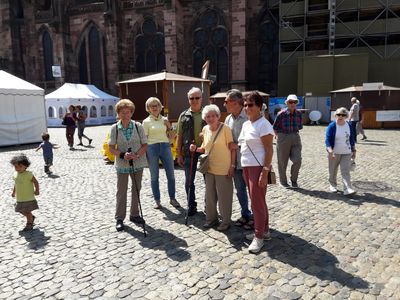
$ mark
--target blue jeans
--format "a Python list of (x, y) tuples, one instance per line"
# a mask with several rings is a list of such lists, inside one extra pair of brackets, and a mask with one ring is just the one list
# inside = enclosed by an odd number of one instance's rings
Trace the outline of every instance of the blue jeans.
[(351, 121), (350, 124), (354, 133), (355, 133), (355, 142), (357, 142), (357, 125), (358, 121)]
[(248, 197), (246, 185), (243, 176), (243, 170), (241, 169), (235, 169), (234, 178), (234, 182), (237, 193), (236, 193), (241, 209), (241, 216), (246, 219), (248, 220), (250, 219), (252, 215), (248, 207)]
[[(191, 156), (190, 154), (186, 156), (185, 156), (184, 160), (185, 180), (185, 187), (186, 193), (188, 200), (188, 205), (189, 209), (196, 209), (197, 207), (196, 199), (195, 194), (195, 187), (194, 183), (196, 172), (198, 159), (201, 154), (196, 152), (193, 156), (192, 169), (190, 176), (189, 176), (191, 164)], [(190, 183), (189, 181), (190, 178)], [(189, 192), (190, 189), (190, 194)]]
[(147, 151), (147, 155), (151, 177), (151, 186), (154, 198), (156, 202), (160, 202), (159, 176), (159, 161), (160, 159), (165, 170), (168, 184), (168, 192), (170, 199), (175, 199), (175, 184), (174, 167), (174, 163), (169, 143), (157, 143), (148, 145)]

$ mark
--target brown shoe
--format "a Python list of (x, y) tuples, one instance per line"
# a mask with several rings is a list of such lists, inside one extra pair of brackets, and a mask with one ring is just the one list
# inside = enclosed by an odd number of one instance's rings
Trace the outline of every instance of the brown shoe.
[(177, 200), (175, 199), (170, 199), (170, 202), (169, 202), (172, 206), (176, 208), (180, 208), (181, 206)]
[(154, 206), (154, 209), (161, 209), (162, 207), (160, 203), (161, 202), (156, 202)]
[(230, 228), (230, 224), (227, 224), (221, 223), (217, 228), (218, 231), (225, 231), (229, 229)]

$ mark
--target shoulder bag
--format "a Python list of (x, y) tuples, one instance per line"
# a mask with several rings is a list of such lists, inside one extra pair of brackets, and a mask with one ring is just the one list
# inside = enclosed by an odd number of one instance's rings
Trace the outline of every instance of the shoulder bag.
[(219, 128), (213, 140), (213, 143), (210, 150), (208, 154), (204, 154), (206, 153), (200, 155), (198, 161), (198, 171), (202, 173), (202, 174), (206, 174), (208, 172), (209, 166), (209, 156), (213, 148), (217, 138), (223, 126), (223, 124), (220, 124)]
[[(276, 175), (273, 169), (272, 164), (268, 173), (267, 182), (269, 184), (276, 184)], [(257, 158), (250, 147), (246, 141), (246, 144), (253, 156), (256, 160), (259, 165), (259, 166), (263, 167), (260, 162), (259, 162)]]

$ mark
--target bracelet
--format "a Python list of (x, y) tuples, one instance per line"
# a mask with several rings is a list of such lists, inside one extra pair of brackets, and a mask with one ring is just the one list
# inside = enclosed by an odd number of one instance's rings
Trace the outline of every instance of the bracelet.
[(125, 154), (127, 153), (125, 152), (120, 152), (119, 157), (120, 159), (124, 159)]

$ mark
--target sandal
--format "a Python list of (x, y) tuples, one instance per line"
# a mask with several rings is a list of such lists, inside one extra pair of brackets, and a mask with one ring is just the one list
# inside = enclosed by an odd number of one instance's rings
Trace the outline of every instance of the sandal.
[(234, 224), (235, 224), (235, 226), (241, 227), (248, 223), (248, 220), (246, 218), (242, 217), (240, 218), (237, 220), (236, 220)]
[(33, 223), (26, 223), (26, 225), (22, 231), (24, 231), (24, 232), (33, 230)]
[(243, 225), (243, 228), (246, 230), (254, 230), (254, 220), (250, 219), (247, 223)]

